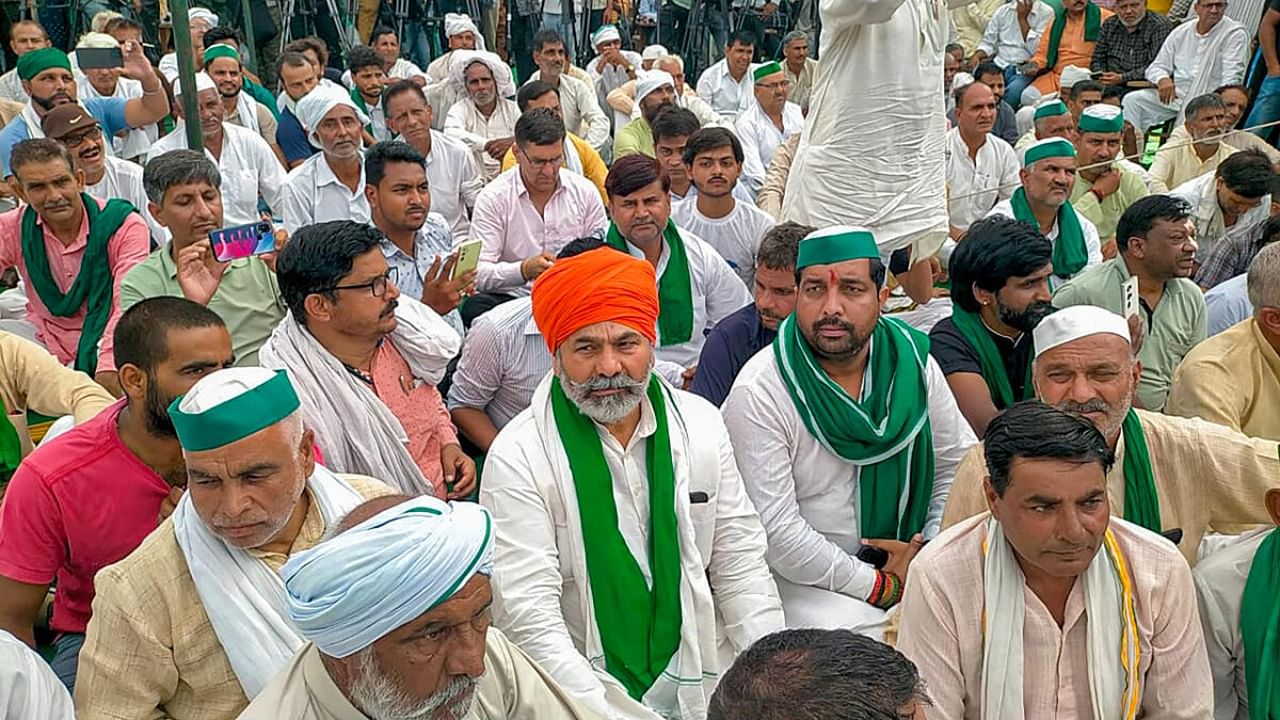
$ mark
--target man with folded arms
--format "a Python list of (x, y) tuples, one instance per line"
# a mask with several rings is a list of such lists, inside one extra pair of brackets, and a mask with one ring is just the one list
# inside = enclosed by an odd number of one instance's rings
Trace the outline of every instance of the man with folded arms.
[(290, 560), (282, 570), (288, 615), (306, 642), (238, 720), (331, 720), (335, 718), (409, 718), (481, 716), (487, 718), (588, 720), (598, 717), (579, 708), (548, 674), (490, 623), (493, 529), (489, 512), (472, 503), (446, 503), (435, 498), (400, 496), (378, 497), (355, 508), (338, 525), (336, 535)]
[(1071, 204), (1078, 214), (1093, 223), (1098, 232), (1106, 257), (1114, 257), (1116, 228), (1120, 218), (1130, 205), (1149, 194), (1144, 178), (1116, 159), (1122, 147), (1123, 119), (1119, 109), (1112, 105), (1100, 104), (1083, 109), (1080, 117), (1074, 142), (1079, 169), (1071, 195)]
[(1115, 720), (1139, 717), (1190, 720), (1210, 717), (1212, 683), (1196, 610), (1190, 569), (1167, 540), (1137, 525), (1111, 517), (1106, 476), (1118, 459), (1103, 435), (1090, 421), (1031, 400), (1014, 406), (992, 421), (986, 436), (983, 493), (989, 509), (944, 532), (915, 560), (903, 603), (899, 650), (916, 664), (931, 693), (930, 717), (941, 720), (1067, 717)]

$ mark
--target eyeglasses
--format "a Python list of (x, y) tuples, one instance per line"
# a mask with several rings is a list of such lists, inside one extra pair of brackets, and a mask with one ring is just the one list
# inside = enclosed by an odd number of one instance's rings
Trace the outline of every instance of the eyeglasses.
[(390, 270), (388, 272), (374, 278), (370, 281), (365, 283), (333, 286), (330, 289), (334, 291), (339, 290), (348, 290), (369, 289), (374, 297), (381, 298), (385, 296), (388, 286), (390, 275)]
[(67, 136), (62, 139), (62, 143), (71, 150), (88, 141), (96, 141), (102, 137), (102, 130), (98, 127), (93, 127), (86, 131), (72, 136)]
[(776, 82), (756, 84), (756, 87), (770, 91), (775, 91), (789, 87), (791, 83), (789, 80), (781, 80)]
[(550, 167), (560, 167), (564, 162), (564, 155), (562, 154), (552, 158), (546, 159), (532, 158), (523, 148), (519, 148), (520, 152), (535, 170), (540, 170)]

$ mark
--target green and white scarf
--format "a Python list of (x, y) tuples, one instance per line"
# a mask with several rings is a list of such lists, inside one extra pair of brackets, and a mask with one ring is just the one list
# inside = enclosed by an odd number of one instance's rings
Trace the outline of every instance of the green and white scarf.
[[(1046, 67), (1051, 69), (1056, 66), (1061, 39), (1067, 22), (1067, 13), (1058, 0), (1049, 0), (1049, 4), (1054, 10), (1055, 16), (1049, 32), (1046, 62)], [(1092, 2), (1087, 2), (1085, 9), (1083, 39), (1087, 42), (1097, 42), (1102, 21), (1101, 9)]]
[[(659, 347), (667, 347), (684, 343), (692, 339), (694, 327), (692, 281), (687, 253), (684, 242), (674, 222), (669, 219), (661, 237), (669, 250), (666, 266), (658, 280), (658, 288), (660, 312), (658, 322)], [(616, 224), (610, 223), (605, 240), (609, 246), (625, 253), (629, 253), (626, 240), (618, 230)]]
[(871, 379), (869, 396), (855, 400), (821, 368), (799, 328), (794, 313), (783, 321), (772, 346), (782, 380), (806, 428), (827, 450), (860, 468), (859, 484), (861, 537), (906, 541), (923, 529), (930, 506), (934, 479), (934, 456), (925, 371), (929, 345), (928, 337), (897, 320), (881, 316), (872, 332), (866, 370)]
[(991, 338), (984, 322), (979, 314), (967, 311), (955, 305), (952, 311), (952, 320), (956, 328), (974, 349), (978, 356), (982, 377), (986, 381), (994, 406), (1001, 411), (1020, 400), (1030, 399), (1033, 395), (1033, 384), (1031, 378), (1032, 364), (1028, 361), (1021, 396), (1016, 398), (1006, 369), (998, 348)]
[[(1078, 217), (1069, 201), (1059, 208), (1057, 215), (1058, 236), (1053, 243), (1052, 255), (1053, 273), (1060, 277), (1069, 278), (1084, 268), (1088, 261), (1088, 253), (1083, 230)], [(1028, 202), (1023, 187), (1018, 187), (1011, 197), (1011, 204), (1015, 219), (1028, 222), (1038, 229), (1040, 225)]]
[(1247, 578), (1242, 597), (1239, 628), (1244, 651), (1245, 673), (1250, 720), (1275, 720), (1280, 717), (1280, 683), (1276, 683), (1277, 663), (1280, 658), (1280, 600), (1280, 543), (1273, 529), (1257, 548)]

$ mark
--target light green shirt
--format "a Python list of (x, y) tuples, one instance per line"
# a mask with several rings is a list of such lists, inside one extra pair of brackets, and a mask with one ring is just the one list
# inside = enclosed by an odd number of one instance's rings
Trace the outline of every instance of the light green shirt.
[(614, 144), (614, 159), (633, 154), (642, 154), (652, 158), (656, 157), (656, 150), (650, 124), (642, 117), (637, 117), (620, 130)]
[[(1163, 411), (1175, 369), (1190, 349), (1206, 338), (1207, 313), (1202, 291), (1189, 279), (1177, 278), (1166, 282), (1164, 294), (1152, 312), (1148, 312), (1144, 304), (1142, 313), (1146, 328), (1146, 337), (1138, 357), (1143, 366), (1137, 396), (1146, 410)], [(1130, 275), (1122, 255), (1079, 273), (1054, 293), (1053, 303), (1060, 308), (1078, 305), (1095, 305), (1123, 316), (1123, 283)]]
[(1126, 209), (1140, 198), (1149, 195), (1149, 191), (1141, 177), (1118, 166), (1112, 166), (1120, 173), (1121, 181), (1118, 189), (1100, 202), (1091, 191), (1092, 184), (1081, 175), (1077, 175), (1071, 199), (1072, 206), (1077, 212), (1090, 220), (1096, 227), (1103, 243), (1114, 241), (1118, 220)]
[[(225, 271), (218, 289), (207, 306), (223, 319), (230, 333), (237, 366), (258, 366), (258, 349), (263, 345), (286, 312), (274, 273), (259, 258), (247, 258), (232, 261)], [(119, 301), (122, 312), (143, 299), (160, 296), (184, 297), (176, 276), (177, 268), (170, 252), (171, 242), (152, 253), (142, 262), (129, 271), (122, 282)]]

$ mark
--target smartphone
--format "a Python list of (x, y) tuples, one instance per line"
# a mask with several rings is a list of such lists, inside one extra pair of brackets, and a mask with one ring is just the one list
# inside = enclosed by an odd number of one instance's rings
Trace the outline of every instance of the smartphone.
[(862, 545), (859, 550), (855, 555), (857, 559), (878, 569), (883, 569), (889, 559), (889, 554), (885, 550), (868, 545)]
[(80, 48), (76, 50), (77, 62), (81, 70), (117, 68), (123, 67), (123, 59), (122, 50), (118, 47), (110, 48)]
[(458, 258), (452, 270), (451, 279), (455, 279), (477, 268), (482, 244), (480, 240), (476, 240), (463, 243), (458, 247), (457, 252)]
[(1124, 315), (1126, 319), (1138, 316), (1140, 312), (1140, 305), (1138, 289), (1138, 280), (1136, 276), (1131, 276), (1122, 284)]
[(215, 258), (220, 262), (226, 262), (272, 252), (276, 249), (274, 233), (271, 223), (264, 221), (255, 223), (212, 231), (209, 236)]

